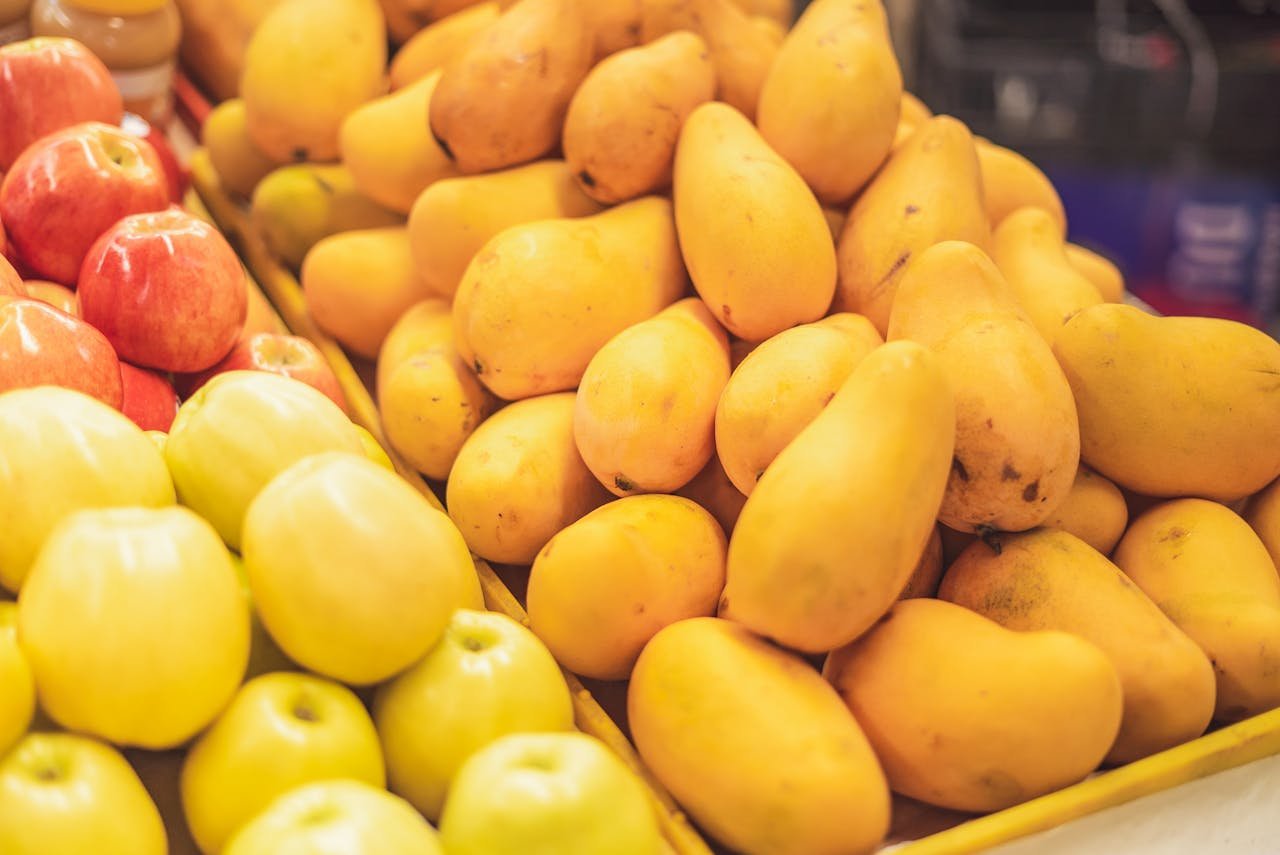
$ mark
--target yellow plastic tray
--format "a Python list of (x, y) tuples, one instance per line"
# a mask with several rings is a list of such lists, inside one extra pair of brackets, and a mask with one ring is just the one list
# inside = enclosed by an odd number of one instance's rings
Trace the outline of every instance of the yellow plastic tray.
[[(1072, 820), (1247, 763), (1280, 753), (1280, 709), (1217, 731), (1157, 755), (1094, 776), (1084, 782), (1000, 812), (976, 818), (902, 801), (895, 802), (895, 824), (885, 848), (894, 846), (893, 855), (966, 855), (1059, 826)], [(440, 503), (424, 480), (390, 449), (381, 428), (378, 412), (365, 384), (340, 346), (315, 326), (307, 312), (301, 288), (296, 278), (276, 261), (250, 227), (244, 211), (225, 194), (203, 150), (192, 157), (192, 184), (220, 229), (227, 235), (291, 330), (314, 341), (335, 369), (349, 403), (353, 419), (369, 430), (387, 449), (398, 470), (438, 507)], [(574, 693), (579, 728), (605, 741), (646, 779), (661, 810), (665, 834), (673, 850), (681, 855), (708, 855), (712, 852), (658, 781), (646, 769), (626, 737), (574, 675), (566, 673)], [(476, 559), (488, 606), (528, 625), (528, 617), (518, 600), (486, 562)]]

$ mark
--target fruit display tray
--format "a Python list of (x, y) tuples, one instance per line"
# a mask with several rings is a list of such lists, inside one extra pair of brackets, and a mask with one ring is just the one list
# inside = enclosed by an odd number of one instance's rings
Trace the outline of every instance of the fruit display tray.
[[(1083, 782), (1006, 810), (980, 817), (940, 810), (904, 799), (895, 799), (893, 828), (881, 851), (902, 855), (959, 855), (981, 851), (1198, 779), (1280, 753), (1280, 713), (1279, 709), (1209, 733), (1188, 743), (1125, 766), (1098, 773)], [(340, 346), (311, 322), (298, 279), (271, 256), (260, 236), (251, 227), (245, 210), (224, 192), (204, 151), (192, 154), (191, 173), (195, 198), (189, 203), (197, 212), (206, 214), (226, 235), (290, 330), (312, 340), (330, 363), (346, 395), (352, 419), (369, 430), (387, 450), (398, 471), (437, 507), (441, 505), (430, 485), (388, 446), (367, 381)], [(618, 683), (598, 686), (599, 701), (576, 676), (566, 671), (573, 694), (578, 728), (606, 743), (644, 778), (660, 811), (663, 832), (672, 851), (680, 855), (702, 855), (722, 851), (707, 843), (642, 762), (623, 730), (623, 690)], [(517, 596), (494, 568), (479, 558), (475, 559), (487, 606), (528, 625), (528, 618)], [(519, 588), (519, 577), (511, 578), (512, 586)]]

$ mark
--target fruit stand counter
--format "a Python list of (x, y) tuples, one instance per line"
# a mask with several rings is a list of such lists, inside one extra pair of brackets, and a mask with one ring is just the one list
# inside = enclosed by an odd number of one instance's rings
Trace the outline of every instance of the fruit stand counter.
[[(1005, 810), (977, 818), (895, 797), (892, 830), (881, 851), (904, 855), (954, 855), (977, 852), (1070, 824), (1077, 820), (1229, 770), (1256, 763), (1261, 775), (1275, 766), (1257, 762), (1280, 753), (1280, 709), (1214, 731), (1188, 743), (1132, 763), (1097, 774), (1080, 783)], [(224, 192), (205, 152), (194, 152), (191, 167), (193, 186), (211, 218), (228, 237), (290, 329), (316, 343), (331, 364), (346, 394), (353, 420), (367, 428), (388, 451), (398, 471), (434, 503), (440, 504), (427, 482), (395, 453), (386, 440), (372, 395), (367, 362), (358, 368), (343, 349), (311, 321), (298, 280), (271, 255), (260, 235), (254, 231), (244, 210)], [(647, 771), (616, 720), (622, 721), (625, 698), (624, 684), (595, 683), (598, 699), (577, 678), (570, 674), (579, 728), (602, 739), (643, 775), (661, 809), (665, 834), (672, 848), (682, 855), (724, 850), (708, 846), (657, 780)], [(528, 624), (528, 617), (520, 601), (496, 571), (480, 558), (476, 560), (488, 607)], [(511, 577), (512, 587), (519, 588), (520, 578)]]

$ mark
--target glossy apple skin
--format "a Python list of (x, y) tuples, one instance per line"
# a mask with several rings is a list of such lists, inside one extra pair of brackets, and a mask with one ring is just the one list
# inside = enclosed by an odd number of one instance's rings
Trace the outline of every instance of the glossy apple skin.
[(213, 226), (179, 209), (127, 216), (105, 231), (87, 252), (79, 279), (78, 290), (83, 318), (103, 332), (123, 359), (136, 365), (172, 372), (196, 372), (209, 368), (226, 356), (240, 335), (247, 313), (247, 295), (243, 270), (233, 249)]
[(0, 218), (5, 224), (11, 244), (34, 277), (74, 285), (87, 251), (100, 235), (126, 215), (163, 210), (169, 203), (169, 190), (162, 166), (152, 147), (114, 127), (94, 122), (76, 125), (50, 135), (29, 146), (18, 158), (0, 186)]
[(262, 332), (241, 337), (226, 356), (216, 364), (202, 372), (180, 376), (174, 382), (185, 400), (212, 377), (224, 372), (236, 370), (254, 370), (279, 374), (308, 384), (322, 392), (342, 408), (347, 410), (345, 398), (335, 374), (318, 349), (310, 340), (299, 336)]
[(175, 204), (180, 204), (187, 184), (187, 180), (176, 154), (162, 131), (156, 128), (148, 121), (133, 113), (125, 113), (120, 125), (125, 131), (151, 145), (155, 151), (164, 170), (169, 189), (171, 201)]
[(123, 110), (121, 95), (104, 64), (79, 42), (65, 38), (38, 37), (0, 48), (0, 115), (5, 118), (0, 124), (0, 172), (7, 171), (25, 148), (40, 138), (66, 127), (88, 121), (117, 125), (121, 121)]
[(81, 317), (78, 298), (75, 292), (65, 286), (43, 280), (33, 280), (22, 282), (25, 292), (25, 296), (51, 305), (74, 317)]
[(143, 430), (167, 432), (176, 416), (178, 405), (177, 396), (170, 382), (158, 373), (123, 362), (120, 365), (122, 381), (122, 400), (121, 411)]
[(123, 393), (120, 363), (109, 341), (92, 326), (45, 303), (30, 299), (11, 299), (0, 303), (0, 392), (18, 388), (54, 385), (81, 391), (117, 409), (122, 405)]

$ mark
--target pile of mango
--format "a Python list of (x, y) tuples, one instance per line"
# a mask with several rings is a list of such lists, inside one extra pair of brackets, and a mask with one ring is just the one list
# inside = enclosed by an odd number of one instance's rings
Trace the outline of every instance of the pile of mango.
[[(297, 265), (313, 319), (355, 354), (377, 360), (377, 395), (386, 433), (404, 459), (442, 485), (448, 510), (474, 553), (496, 564), (527, 566), (530, 625), (566, 667), (589, 678), (629, 681), (628, 720), (641, 757), (710, 836), (744, 853), (856, 853), (874, 849), (889, 829), (890, 791), (958, 811), (997, 811), (1280, 705), (1280, 345), (1258, 330), (1219, 319), (1154, 317), (1124, 303), (1121, 273), (1103, 257), (1067, 242), (1064, 206), (1040, 169), (905, 93), (879, 0), (815, 0), (790, 28), (785, 4), (721, 0), (519, 0), (513, 3), (392, 3), (407, 15), (384, 15), (374, 0), (283, 0), (267, 14), (249, 41), (239, 95), (211, 118), (204, 139), (226, 186), (250, 198), (255, 221), (281, 258)], [(386, 68), (386, 26), (405, 42)]]

